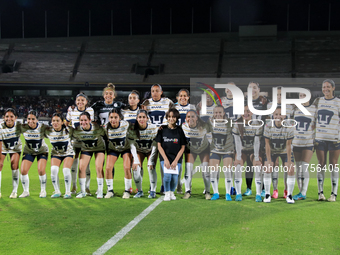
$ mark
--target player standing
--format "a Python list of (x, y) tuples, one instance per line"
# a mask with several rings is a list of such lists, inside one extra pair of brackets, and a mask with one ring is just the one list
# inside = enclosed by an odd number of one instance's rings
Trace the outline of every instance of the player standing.
[(0, 132), (0, 157), (1, 155), (0, 162), (0, 199), (1, 197), (1, 175), (4, 162), (8, 153), (9, 155), (11, 164), (12, 174), (12, 181), (13, 189), (11, 194), (9, 197), (13, 199), (17, 197), (17, 192), (19, 180), (19, 164), (20, 156), (22, 148), (22, 144), (20, 139), (21, 131), (21, 123), (17, 122), (17, 118), (18, 116), (16, 111), (12, 108), (8, 108), (5, 112), (4, 117), (4, 121), (1, 125)]
[(142, 185), (143, 173), (141, 172), (144, 159), (148, 159), (147, 166), (150, 182), (150, 193), (148, 198), (156, 198), (157, 174), (155, 168), (157, 157), (157, 146), (154, 140), (156, 137), (158, 129), (156, 125), (148, 123), (148, 114), (146, 110), (140, 109), (137, 114), (136, 122), (135, 125), (130, 128), (129, 133), (129, 139), (135, 140), (130, 144), (131, 152), (133, 156), (133, 173), (136, 186), (138, 191), (134, 198), (139, 198), (144, 196)]
[(122, 197), (124, 199), (130, 198), (130, 190), (132, 186), (131, 167), (131, 158), (130, 147), (128, 137), (128, 131), (130, 125), (128, 121), (122, 120), (122, 116), (119, 109), (113, 108), (109, 113), (109, 121), (106, 125), (105, 129), (106, 135), (108, 139), (107, 154), (106, 171), (106, 180), (108, 191), (105, 198), (110, 198), (114, 196), (113, 187), (113, 180), (112, 169), (117, 161), (120, 155), (123, 159), (124, 165), (124, 175), (125, 190)]
[[(68, 111), (66, 118), (66, 126), (72, 125), (72, 128), (77, 128), (80, 124), (79, 120), (80, 114), (84, 112), (88, 112), (92, 118), (90, 119), (94, 119), (94, 113), (93, 108), (89, 107), (87, 107), (88, 103), (88, 98), (85, 94), (81, 93), (76, 96), (76, 109), (73, 111)], [(75, 151), (75, 155), (71, 170), (73, 187), (72, 185), (71, 193), (76, 194), (77, 188), (77, 177), (79, 161), (79, 157), (81, 149), (81, 142), (74, 139), (73, 142), (74, 149)], [(86, 169), (86, 189), (87, 195), (91, 195), (90, 188), (90, 182), (91, 178), (90, 173), (90, 166), (88, 165)]]
[(79, 198), (83, 198), (87, 195), (85, 186), (86, 176), (86, 169), (94, 153), (95, 156), (95, 161), (97, 176), (97, 183), (98, 187), (97, 192), (97, 199), (103, 198), (103, 185), (104, 179), (103, 172), (103, 168), (105, 156), (105, 143), (103, 137), (105, 134), (104, 128), (100, 126), (96, 123), (91, 123), (91, 115), (87, 112), (82, 112), (79, 116), (80, 125), (74, 129), (70, 127), (70, 133), (77, 139), (81, 142), (81, 152), (79, 168), (79, 181), (81, 192), (75, 197)]
[(324, 96), (316, 99), (313, 104), (317, 107), (317, 112), (315, 144), (316, 152), (321, 171), (318, 171), (318, 189), (319, 195), (318, 200), (325, 200), (325, 197), (323, 193), (323, 188), (325, 172), (327, 168), (326, 164), (327, 160), (327, 153), (329, 153), (329, 171), (331, 172), (332, 190), (331, 195), (327, 201), (335, 202), (337, 194), (339, 177), (339, 173), (338, 160), (340, 152), (340, 133), (339, 129), (340, 119), (340, 99), (334, 96), (335, 84), (333, 80), (327, 79), (322, 82), (322, 92)]
[(52, 127), (45, 130), (45, 135), (50, 141), (52, 146), (51, 155), (51, 176), (52, 184), (54, 188), (54, 192), (51, 196), (52, 198), (56, 198), (61, 196), (61, 191), (60, 191), (58, 174), (60, 166), (63, 162), (63, 170), (65, 185), (65, 193), (64, 198), (66, 199), (71, 198), (71, 193), (70, 191), (72, 178), (70, 169), (72, 166), (75, 153), (73, 147), (71, 143), (71, 135), (70, 133), (64, 124), (64, 120), (62, 116), (55, 112), (52, 116)]
[(27, 120), (27, 124), (22, 125), (22, 132), (25, 139), (25, 143), (23, 156), (21, 166), (21, 180), (23, 188), (23, 193), (19, 197), (21, 198), (30, 196), (29, 189), (29, 178), (28, 173), (33, 162), (37, 157), (38, 165), (38, 170), (40, 183), (41, 187), (41, 191), (39, 195), (40, 198), (46, 198), (46, 174), (45, 170), (49, 151), (47, 145), (44, 140), (45, 131), (49, 126), (42, 124), (38, 122), (38, 112), (32, 110), (28, 112)]
[[(262, 128), (260, 120), (252, 120), (252, 113), (245, 104), (244, 110), (244, 114), (236, 122), (244, 124), (240, 124), (234, 125), (232, 130), (234, 138), (236, 154), (235, 157), (234, 166), (236, 167), (235, 178), (235, 185), (237, 194), (241, 194), (242, 174), (240, 168), (244, 166), (244, 162), (252, 162), (252, 166), (247, 166), (246, 173), (251, 167), (255, 167), (255, 175), (256, 193), (255, 202), (262, 202), (261, 193), (262, 188), (261, 173), (262, 158), (260, 156), (260, 140), (262, 136), (263, 128)], [(237, 183), (236, 181), (240, 181)]]
[[(308, 172), (309, 163), (313, 155), (314, 140), (315, 132), (314, 134), (316, 115), (317, 111), (315, 105), (311, 105), (308, 101), (302, 105), (313, 115), (310, 116), (303, 114), (301, 110), (296, 107), (293, 111), (292, 116), (296, 122), (296, 126), (294, 130), (293, 151), (297, 169), (296, 174), (299, 191), (299, 193), (292, 198), (295, 200), (302, 200), (306, 199), (306, 195), (309, 182), (309, 170)], [(300, 93), (298, 98), (305, 98), (306, 94)]]
[(198, 155), (201, 161), (202, 171), (202, 175), (205, 187), (205, 200), (211, 200), (210, 189), (210, 173), (208, 168), (210, 151), (210, 144), (206, 136), (209, 131), (208, 124), (202, 121), (195, 110), (189, 110), (186, 116), (186, 120), (182, 127), (183, 130), (188, 143), (187, 144), (185, 152), (185, 163), (186, 161), (184, 178), (185, 186), (185, 193), (182, 199), (187, 199), (191, 197), (191, 187), (192, 177), (196, 171), (194, 168), (194, 163)]

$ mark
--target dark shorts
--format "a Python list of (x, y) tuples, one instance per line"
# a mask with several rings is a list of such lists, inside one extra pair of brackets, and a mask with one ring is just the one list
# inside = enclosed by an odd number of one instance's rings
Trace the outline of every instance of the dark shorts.
[(129, 153), (130, 153), (130, 150), (126, 150), (121, 152), (119, 152), (112, 150), (108, 150), (107, 155), (111, 155), (116, 157), (118, 158), (120, 154), (122, 158), (124, 154)]
[(52, 155), (51, 158), (51, 159), (54, 158), (58, 159), (62, 162), (65, 158), (74, 158), (74, 155), (60, 156), (56, 156)]
[(336, 142), (329, 141), (315, 140), (315, 148), (316, 150), (327, 151), (339, 150), (340, 148), (340, 143)]
[(81, 154), (87, 155), (92, 157), (93, 154), (95, 154), (95, 155), (99, 153), (103, 153), (105, 156), (105, 151), (93, 151), (95, 152), (82, 151)]
[(22, 160), (27, 160), (33, 162), (35, 159), (36, 157), (38, 162), (40, 159), (44, 159), (47, 160), (48, 158), (48, 153), (45, 154), (34, 155), (28, 154), (23, 154), (23, 156)]
[(314, 146), (313, 148), (313, 146), (299, 147), (294, 146), (293, 148), (293, 152), (302, 153), (302, 151), (307, 150), (313, 151)]
[[(271, 157), (273, 163), (274, 161), (274, 164), (279, 157), (280, 157), (283, 163), (287, 163), (287, 153), (282, 153), (284, 154), (272, 154)], [(294, 157), (292, 152), (291, 157), (291, 162), (294, 162)], [(267, 159), (265, 156), (265, 161), (267, 161)]]
[(227, 158), (233, 158), (233, 154), (223, 154), (211, 153), (210, 155), (210, 159), (215, 159), (219, 160)]

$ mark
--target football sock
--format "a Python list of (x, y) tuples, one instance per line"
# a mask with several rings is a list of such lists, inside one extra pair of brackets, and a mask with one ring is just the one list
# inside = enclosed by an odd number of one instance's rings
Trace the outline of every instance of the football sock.
[(227, 171), (224, 172), (225, 178), (225, 184), (226, 190), (226, 194), (229, 194), (230, 196), (230, 192), (232, 185), (232, 174), (229, 168), (228, 167)]
[(185, 166), (186, 167), (185, 170), (185, 177), (184, 175), (185, 183), (185, 191), (187, 192), (191, 190), (191, 183), (193, 168), (193, 164), (191, 163), (186, 163)]
[[(208, 168), (208, 162), (203, 162), (202, 165), (202, 175), (204, 183), (206, 193), (210, 193), (210, 189), (211, 183), (210, 179), (211, 175)], [(196, 173), (196, 170), (194, 170), (194, 173)]]
[(57, 166), (51, 166), (51, 178), (52, 184), (54, 188), (55, 193), (60, 193), (60, 191), (57, 179), (58, 179), (58, 177), (59, 167)]
[(262, 180), (261, 176), (262, 176), (261, 170), (261, 166), (255, 166), (255, 177), (256, 191), (256, 195), (261, 195), (262, 189)]
[(326, 171), (322, 170), (321, 171), (317, 173), (318, 187), (318, 191), (319, 195), (321, 193), (323, 193), (323, 186), (325, 174), (325, 172)]
[(295, 183), (295, 175), (291, 175), (293, 176), (287, 176), (287, 193), (288, 197), (290, 195), (292, 195), (294, 189)]
[(90, 187), (91, 176), (90, 169), (90, 163), (89, 163), (86, 169), (86, 188), (89, 189)]
[(28, 174), (24, 175), (21, 175), (21, 180), (23, 188), (24, 191), (29, 192), (29, 178)]
[(65, 185), (65, 192), (68, 193), (70, 192), (72, 177), (71, 176), (71, 170), (68, 168), (63, 168), (64, 179)]
[(113, 190), (113, 179), (106, 179), (107, 189), (107, 191), (109, 191)]
[(271, 178), (271, 173), (264, 173), (263, 182), (264, 182), (265, 194), (270, 194), (270, 190)]
[(302, 175), (302, 183), (301, 194), (305, 196), (306, 196), (307, 191), (309, 182), (309, 169), (308, 171), (309, 164), (307, 162), (301, 161)]
[(142, 191), (142, 181), (141, 170), (140, 166), (137, 166), (137, 170), (135, 171), (133, 171), (133, 175), (136, 187), (137, 187), (138, 191)]
[(211, 171), (211, 178), (210, 178), (212, 189), (213, 187), (213, 192), (215, 195), (215, 193), (219, 194), (218, 189), (218, 182), (217, 177), (218, 173), (217, 171), (213, 171), (212, 173)]
[(103, 184), (104, 178), (97, 178), (98, 192), (98, 194), (103, 194)]
[[(237, 165), (236, 168), (235, 176), (234, 180), (236, 192), (237, 194), (241, 194), (242, 178), (241, 165)], [(229, 191), (230, 193), (230, 188)]]
[(12, 170), (12, 180), (13, 188), (13, 192), (17, 193), (19, 181), (19, 169), (15, 170)]
[[(157, 183), (157, 174), (156, 169), (151, 170), (149, 166), (148, 167), (147, 166), (150, 180), (150, 187), (151, 187), (150, 191), (154, 191), (154, 192), (156, 191)], [(161, 171), (162, 173), (162, 170)]]
[(81, 191), (81, 193), (85, 193), (85, 190), (86, 178), (79, 178), (79, 183)]
[(130, 193), (130, 189), (132, 186), (132, 179), (128, 179), (124, 178), (125, 187), (125, 191), (129, 191)]
[(74, 160), (71, 168), (72, 180), (73, 187), (77, 187), (77, 178), (78, 168), (79, 162), (79, 158), (75, 158)]
[(39, 177), (40, 182), (41, 186), (41, 191), (46, 191), (46, 182), (47, 178), (45, 173), (44, 175), (40, 176)]
[(272, 173), (272, 180), (273, 190), (277, 190), (278, 188), (278, 181), (279, 173), (277, 168), (275, 166)]
[(332, 193), (335, 195), (337, 195), (338, 186), (339, 178), (339, 169), (338, 167), (334, 167), (333, 171), (331, 173), (332, 189)]

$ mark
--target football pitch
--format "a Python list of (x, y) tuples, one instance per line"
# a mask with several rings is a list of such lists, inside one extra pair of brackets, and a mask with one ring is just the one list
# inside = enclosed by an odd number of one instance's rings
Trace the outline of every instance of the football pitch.
[[(306, 200), (298, 201), (294, 204), (287, 204), (283, 196), (283, 177), (279, 178), (279, 199), (273, 199), (270, 204), (255, 202), (255, 186), (253, 182), (253, 195), (246, 197), (240, 202), (227, 202), (224, 198), (225, 190), (224, 177), (219, 180), (220, 199), (216, 201), (206, 201), (202, 192), (204, 187), (202, 178), (198, 172), (193, 179), (192, 197), (186, 201), (180, 198), (184, 195), (177, 195), (177, 201), (162, 202), (114, 245), (106, 254), (271, 254), (340, 254), (340, 240), (339, 236), (340, 222), (339, 216), (340, 206), (338, 201), (334, 203), (317, 201), (317, 187), (316, 174), (311, 174)], [(50, 159), (46, 166), (47, 179), (47, 198), (39, 198), (40, 187), (36, 162), (32, 166), (29, 173), (30, 181), (30, 197), (25, 198), (9, 199), (12, 187), (10, 164), (6, 157), (3, 167), (0, 206), (0, 254), (91, 254), (95, 252), (157, 200), (161, 195), (157, 194), (157, 199), (147, 199), (147, 192), (149, 185), (148, 173), (144, 170), (143, 187), (145, 197), (138, 199), (121, 199), (124, 189), (124, 179), (122, 159), (117, 162), (114, 183), (115, 197), (110, 199), (96, 199), (94, 194), (97, 188), (94, 160), (91, 161), (91, 191), (94, 196), (80, 199), (49, 198), (53, 191), (50, 175)], [(324, 193), (327, 199), (330, 195), (331, 184), (328, 172), (326, 176)], [(62, 169), (59, 173), (61, 190), (64, 194)], [(157, 192), (161, 184), (159, 170)], [(22, 187), (20, 181), (18, 195), (22, 194)], [(242, 192), (247, 188), (243, 179)], [(311, 163), (317, 164), (315, 154)], [(297, 183), (293, 194), (298, 193)]]

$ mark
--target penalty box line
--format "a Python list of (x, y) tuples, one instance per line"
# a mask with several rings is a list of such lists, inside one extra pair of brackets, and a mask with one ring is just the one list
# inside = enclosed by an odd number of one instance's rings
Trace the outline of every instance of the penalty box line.
[(162, 196), (159, 198), (142, 212), (137, 216), (123, 228), (111, 238), (103, 245), (96, 251), (92, 254), (95, 255), (101, 255), (105, 253), (110, 249), (119, 241), (130, 231), (145, 217), (152, 211), (163, 201), (164, 197), (165, 196)]

